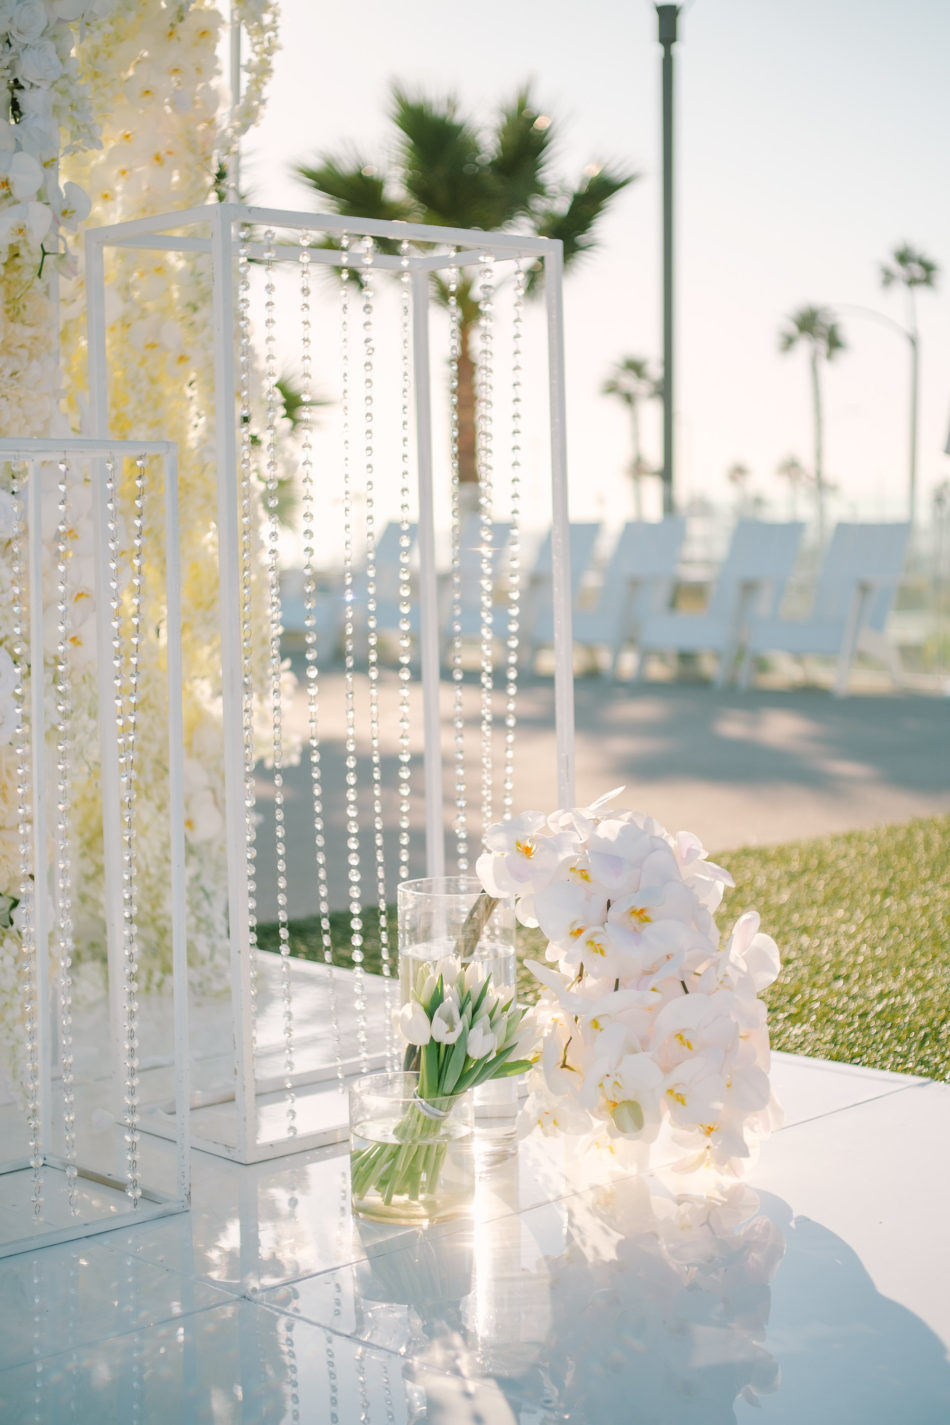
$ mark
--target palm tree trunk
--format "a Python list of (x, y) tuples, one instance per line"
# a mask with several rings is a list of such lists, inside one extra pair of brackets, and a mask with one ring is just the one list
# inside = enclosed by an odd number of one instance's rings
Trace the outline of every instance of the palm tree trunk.
[(470, 341), (473, 323), (462, 323), (460, 327), (460, 348), (458, 364), (458, 420), (459, 424), (458, 443), (459, 475), (460, 484), (477, 486), (478, 480), (476, 437), (476, 411), (475, 366), (470, 347)]
[(823, 475), (823, 438), (821, 396), (819, 374), (819, 356), (817, 344), (813, 342), (811, 353), (811, 368), (814, 420), (814, 466), (817, 520), (819, 545), (824, 545), (825, 527), (825, 493)]
[(642, 521), (643, 517), (642, 484), (642, 475), (640, 459), (640, 438), (638, 405), (635, 399), (631, 403), (632, 438), (633, 446), (633, 461), (632, 474), (634, 485), (635, 516), (637, 521)]

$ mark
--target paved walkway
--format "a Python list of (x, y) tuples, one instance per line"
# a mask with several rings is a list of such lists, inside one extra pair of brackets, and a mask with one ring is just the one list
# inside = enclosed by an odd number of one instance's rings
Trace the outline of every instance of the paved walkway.
[[(576, 791), (579, 804), (623, 783), (627, 790), (621, 804), (650, 812), (671, 829), (695, 830), (712, 854), (744, 846), (779, 843), (950, 811), (950, 701), (940, 696), (871, 694), (835, 701), (823, 689), (757, 689), (745, 694), (690, 682), (611, 685), (598, 677), (576, 680)], [(521, 686), (514, 796), (516, 811), (532, 807), (553, 810), (557, 799), (552, 682), (533, 676)], [(332, 905), (347, 905), (344, 793), (345, 722), (342, 673), (334, 669), (321, 681), (321, 732)], [(307, 755), (287, 775), (290, 914), (310, 914), (315, 907), (309, 762)], [(398, 750), (398, 685), (394, 673), (384, 669), (379, 688), (381, 776), (387, 860), (394, 860), (395, 787)], [(479, 826), (479, 689), (474, 679), (464, 685), (471, 825)], [(260, 780), (259, 876), (263, 919), (273, 905), (273, 840), (266, 803), (272, 792), (266, 772)], [(375, 900), (370, 772), (361, 760), (359, 796), (365, 831), (361, 848), (363, 901)], [(411, 874), (424, 874), (422, 775), (414, 772)], [(364, 678), (354, 684), (357, 725), (366, 726), (368, 693)], [(290, 722), (304, 732), (305, 700), (299, 692)], [(421, 716), (414, 702), (412, 750), (421, 753)], [(452, 819), (450, 770), (446, 769), (446, 826)], [(500, 791), (496, 791), (494, 817), (501, 816)], [(443, 742), (445, 758), (451, 755), (451, 734)], [(395, 879), (389, 874), (386, 894), (393, 895)]]

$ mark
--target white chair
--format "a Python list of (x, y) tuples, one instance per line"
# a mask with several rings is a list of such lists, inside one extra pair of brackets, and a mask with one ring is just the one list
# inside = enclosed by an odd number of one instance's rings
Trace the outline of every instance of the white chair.
[(739, 677), (740, 687), (748, 686), (755, 657), (771, 652), (835, 657), (834, 696), (846, 695), (850, 669), (857, 653), (863, 652), (885, 664), (897, 686), (903, 676), (896, 648), (886, 639), (886, 627), (903, 571), (911, 528), (907, 522), (883, 524), (838, 523), (834, 531), (816, 581), (811, 614), (794, 620), (762, 615), (749, 619), (744, 655)]
[(573, 617), (573, 642), (597, 653), (602, 647), (608, 651), (610, 677), (616, 677), (620, 657), (627, 643), (637, 641), (639, 627), (650, 614), (668, 609), (672, 599), (677, 567), (686, 527), (685, 518), (671, 517), (658, 522), (630, 521), (622, 529), (607, 564), (596, 601), (592, 606), (576, 608)]
[[(526, 582), (522, 609), (521, 632), (522, 661), (528, 668), (532, 665), (539, 648), (553, 643), (553, 565), (551, 532), (547, 531), (543, 539)], [(591, 565), (601, 526), (599, 522), (571, 522), (569, 526), (570, 591), (572, 619), (578, 616), (577, 604), (580, 587)]]
[(717, 685), (722, 686), (731, 674), (749, 617), (776, 615), (798, 552), (804, 526), (801, 522), (777, 523), (741, 519), (735, 526), (727, 553), (718, 573), (704, 613), (652, 612), (644, 618), (639, 629), (637, 679), (644, 676), (649, 655), (654, 652), (715, 652), (719, 658)]

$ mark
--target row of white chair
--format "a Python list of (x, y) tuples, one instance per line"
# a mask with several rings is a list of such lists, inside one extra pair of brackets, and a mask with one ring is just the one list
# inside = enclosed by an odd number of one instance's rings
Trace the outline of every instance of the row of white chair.
[[(834, 531), (814, 583), (810, 612), (799, 618), (782, 617), (781, 606), (799, 554), (804, 528), (803, 524), (739, 520), (701, 612), (679, 612), (673, 607), (685, 533), (685, 520), (673, 517), (659, 522), (628, 522), (619, 534), (592, 598), (589, 581), (601, 528), (596, 522), (576, 522), (569, 526), (573, 641), (591, 652), (615, 678), (626, 648), (634, 648), (634, 677), (645, 677), (653, 654), (711, 653), (717, 655), (719, 685), (737, 675), (741, 687), (749, 685), (756, 659), (774, 652), (835, 658), (834, 693), (845, 694), (853, 660), (860, 651), (884, 663), (896, 682), (901, 678), (899, 660), (885, 630), (903, 570), (910, 530), (907, 524), (839, 524)], [(481, 523), (475, 518), (464, 526), (459, 547), (458, 602), (453, 612), (452, 580), (442, 578), (440, 617), (443, 656), (447, 655), (453, 636), (472, 641), (482, 635), (484, 580), (491, 582), (493, 637), (503, 643), (508, 635), (509, 609), (504, 591), (509, 574), (509, 524), (493, 521), (486, 557)], [(539, 651), (553, 643), (552, 582), (552, 540), (548, 533), (523, 579), (518, 614), (522, 664), (532, 667)], [(383, 530), (376, 546), (376, 626), (383, 638), (399, 630), (398, 583), (401, 528), (394, 523)], [(325, 632), (333, 643), (339, 637), (340, 603), (331, 599)], [(357, 611), (366, 600), (358, 579), (350, 593)], [(418, 613), (414, 602), (409, 611), (410, 632), (418, 632)]]

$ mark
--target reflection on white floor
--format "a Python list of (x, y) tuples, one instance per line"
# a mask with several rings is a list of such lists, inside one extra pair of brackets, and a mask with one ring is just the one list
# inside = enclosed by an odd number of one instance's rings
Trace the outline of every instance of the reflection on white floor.
[(0, 1421), (188, 1425), (192, 1422), (300, 1422), (304, 1425), (557, 1425), (711, 1425), (756, 1419), (771, 1425), (945, 1425), (950, 1418), (950, 1294), (945, 1283), (950, 1227), (944, 1201), (950, 1166), (950, 1086), (778, 1055), (773, 1073), (789, 1118), (743, 1186), (718, 1199), (675, 1198), (653, 1178), (597, 1182), (563, 1142), (533, 1138), (480, 1182), (475, 1220), (421, 1231), (361, 1222), (350, 1216), (345, 1152), (337, 1146), (247, 1167), (197, 1153), (193, 1212), (0, 1261)]

